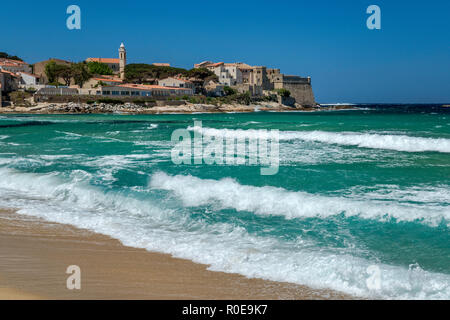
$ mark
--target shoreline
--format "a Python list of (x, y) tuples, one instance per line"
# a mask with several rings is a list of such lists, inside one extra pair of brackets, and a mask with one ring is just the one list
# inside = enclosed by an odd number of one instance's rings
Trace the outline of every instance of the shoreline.
[(102, 103), (98, 104), (92, 104), (69, 102), (71, 103), (39, 103), (30, 107), (16, 106), (4, 107), (0, 108), (0, 114), (15, 114), (19, 113), (34, 114), (112, 114), (116, 113), (127, 114), (184, 114), (207, 113), (249, 113), (265, 111), (266, 112), (308, 112), (329, 111), (350, 110), (355, 109), (355, 106), (349, 105), (327, 106), (320, 107), (304, 106), (288, 106), (276, 103), (267, 103), (259, 105), (253, 104), (249, 105), (233, 104), (228, 104), (219, 106), (204, 104), (188, 104), (176, 106), (162, 106), (146, 107), (130, 103), (126, 103), (118, 105)]
[[(183, 299), (241, 300), (282, 299), (286, 300), (333, 299), (356, 299), (348, 295), (330, 290), (317, 290), (299, 285), (245, 277), (240, 275), (206, 270), (207, 266), (163, 254), (125, 246), (116, 239), (72, 226), (50, 222), (30, 216), (18, 214), (11, 210), (0, 209), (0, 257), (0, 300), (9, 299), (142, 299), (162, 300)], [(82, 290), (67, 290), (66, 285), (68, 275), (65, 271), (69, 265), (79, 265), (82, 273)]]

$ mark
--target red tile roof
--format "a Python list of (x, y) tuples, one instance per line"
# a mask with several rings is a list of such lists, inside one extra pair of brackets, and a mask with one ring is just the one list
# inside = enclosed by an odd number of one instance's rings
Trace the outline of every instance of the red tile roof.
[(18, 77), (18, 75), (12, 72), (2, 69), (0, 69), (0, 72), (10, 74), (11, 76)]
[(205, 66), (208, 67), (216, 67), (221, 65), (225, 65), (224, 64), (223, 62), (217, 62), (219, 63), (215, 63)]
[(85, 60), (89, 62), (96, 62), (110, 64), (118, 64), (120, 63), (120, 59), (112, 58), (89, 58)]
[(22, 61), (17, 60), (13, 60), (4, 58), (0, 58), (0, 65), (17, 66), (21, 66), (28, 65), (28, 64)]

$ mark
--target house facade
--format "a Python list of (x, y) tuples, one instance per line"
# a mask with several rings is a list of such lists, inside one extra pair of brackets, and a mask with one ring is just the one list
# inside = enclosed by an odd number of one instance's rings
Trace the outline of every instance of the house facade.
[(2, 69), (0, 69), (0, 83), (2, 86), (2, 92), (10, 92), (15, 91), (18, 89), (19, 85), (20, 76), (16, 74), (13, 72)]
[(21, 78), (20, 80), (20, 84), (26, 86), (26, 87), (31, 86), (36, 86), (40, 84), (40, 77), (36, 75), (30, 73), (24, 72), (20, 72), (17, 74), (19, 74)]
[(103, 76), (97, 76), (99, 77), (94, 77), (90, 79), (83, 84), (83, 88), (85, 89), (89, 89), (96, 88), (102, 85), (118, 85), (124, 83), (122, 82), (124, 81), (119, 78), (115, 77)]
[(158, 85), (160, 86), (167, 87), (186, 88), (194, 89), (194, 84), (190, 81), (178, 78), (173, 77), (169, 77), (161, 80), (158, 80)]
[(220, 62), (216, 63), (202, 62), (203, 63), (193, 65), (196, 68), (205, 68), (213, 72), (218, 78), (219, 83), (228, 86), (234, 86), (242, 83), (242, 74), (238, 64), (236, 63), (226, 63)]

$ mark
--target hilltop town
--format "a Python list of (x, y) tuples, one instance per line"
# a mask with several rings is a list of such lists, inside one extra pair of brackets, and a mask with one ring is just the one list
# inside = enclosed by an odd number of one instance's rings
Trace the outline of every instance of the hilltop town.
[(53, 58), (30, 65), (19, 58), (0, 52), (0, 112), (34, 112), (38, 113), (83, 112), (89, 113), (108, 112), (158, 113), (167, 112), (217, 112), (238, 111), (249, 112), (257, 110), (275, 110), (280, 111), (298, 109), (302, 110), (316, 108), (316, 104), (311, 84), (311, 78), (282, 74), (279, 69), (251, 65), (241, 62), (230, 63), (206, 61), (195, 64), (191, 70), (173, 67), (168, 63), (136, 64), (127, 64), (127, 50), (122, 42), (117, 58), (88, 58), (79, 63)]

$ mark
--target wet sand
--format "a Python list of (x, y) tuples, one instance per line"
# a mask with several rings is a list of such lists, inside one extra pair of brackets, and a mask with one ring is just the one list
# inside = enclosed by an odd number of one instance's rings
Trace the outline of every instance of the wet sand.
[[(17, 214), (12, 211), (0, 210), (0, 300), (7, 299), (231, 299), (347, 299), (351, 297), (336, 292), (325, 290), (315, 290), (299, 285), (247, 278), (239, 275), (208, 271), (207, 266), (180, 259), (174, 258), (169, 255), (149, 252), (143, 249), (138, 249), (125, 246), (115, 239), (70, 226), (48, 222), (37, 218)], [(65, 283), (70, 275), (65, 272), (70, 265), (78, 265), (81, 269), (81, 290), (68, 290)]]

